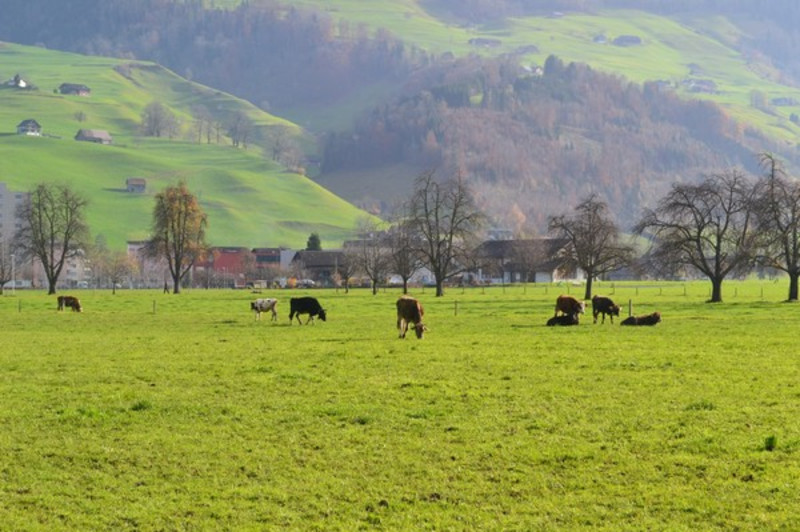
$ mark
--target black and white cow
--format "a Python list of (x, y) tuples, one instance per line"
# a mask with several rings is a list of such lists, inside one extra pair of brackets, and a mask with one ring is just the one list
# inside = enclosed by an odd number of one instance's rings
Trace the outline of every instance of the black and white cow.
[(326, 313), (316, 298), (308, 296), (303, 297), (293, 298), (290, 299), (290, 311), (289, 318), (291, 323), (296, 315), (297, 317), (298, 323), (302, 324), (300, 318), (300, 314), (309, 314), (309, 318), (306, 323), (313, 322), (315, 317), (318, 316), (322, 321), (326, 321)]
[(260, 298), (250, 303), (250, 307), (255, 313), (256, 320), (260, 320), (262, 311), (263, 312), (271, 311), (271, 321), (277, 321), (277, 306), (278, 300), (273, 298)]

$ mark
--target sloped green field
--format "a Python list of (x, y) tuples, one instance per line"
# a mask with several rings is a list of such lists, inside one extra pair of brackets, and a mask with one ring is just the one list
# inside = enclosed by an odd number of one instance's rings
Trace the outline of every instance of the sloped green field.
[[(126, 240), (145, 238), (149, 231), (154, 194), (183, 178), (199, 198), (210, 219), (209, 240), (215, 245), (298, 247), (304, 245), (310, 231), (319, 232), (324, 244), (334, 245), (348, 236), (364, 213), (301, 175), (289, 172), (262, 156), (264, 131), (273, 124), (298, 129), (287, 121), (266, 114), (246, 102), (181, 79), (158, 66), (141, 62), (129, 67), (124, 61), (75, 55), (13, 45), (0, 45), (0, 78), (9, 79), (17, 72), (36, 86), (38, 90), (0, 89), (0, 180), (14, 190), (26, 190), (42, 180), (68, 183), (91, 200), (87, 215), (93, 234), (103, 234), (111, 247), (122, 248)], [(203, 105), (222, 121), (238, 112), (246, 113), (255, 127), (248, 150), (232, 148), (230, 142), (206, 144), (193, 141), (191, 108)], [(173, 140), (140, 137), (137, 133), (143, 107), (156, 100), (170, 107), (184, 124), (184, 135)], [(81, 128), (108, 130), (114, 138), (114, 145), (106, 146), (72, 140)], [(86, 84), (93, 90), (90, 97), (68, 96), (53, 93), (62, 82)], [(41, 138), (19, 136), (14, 133), (21, 120), (36, 119), (44, 130)], [(126, 177), (147, 178), (147, 192), (141, 196), (124, 192)]]

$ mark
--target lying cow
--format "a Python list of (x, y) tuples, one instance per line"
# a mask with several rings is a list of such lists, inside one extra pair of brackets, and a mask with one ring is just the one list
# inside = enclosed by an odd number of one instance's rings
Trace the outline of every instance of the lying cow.
[(423, 334), (427, 329), (422, 321), (424, 310), (420, 302), (412, 297), (404, 295), (399, 298), (396, 303), (397, 311), (397, 327), (399, 331), (399, 338), (405, 338), (409, 325), (411, 323), (418, 339), (423, 339)]
[(298, 323), (302, 324), (300, 318), (300, 314), (309, 314), (309, 318), (306, 323), (313, 322), (315, 317), (318, 316), (322, 321), (326, 321), (326, 313), (319, 303), (316, 298), (308, 296), (303, 297), (293, 298), (290, 299), (290, 311), (289, 318), (291, 323), (296, 315), (297, 317)]
[(579, 321), (578, 314), (564, 314), (566, 315), (551, 317), (547, 322), (547, 326), (567, 326), (578, 325)]
[(572, 296), (566, 295), (559, 295), (556, 301), (554, 316), (558, 316), (559, 311), (566, 315), (570, 315), (585, 314), (585, 302), (579, 300)]
[(277, 321), (277, 299), (271, 298), (260, 298), (250, 303), (250, 308), (255, 312), (256, 320), (260, 320), (262, 311), (263, 312), (271, 311), (271, 321)]
[(595, 295), (592, 299), (593, 323), (596, 323), (598, 315), (602, 313), (602, 319), (601, 323), (604, 323), (606, 315), (609, 315), (612, 325), (614, 316), (619, 317), (620, 310), (620, 306), (615, 304), (610, 298), (602, 296)]
[(648, 325), (653, 326), (661, 321), (661, 314), (658, 312), (653, 312), (653, 313), (646, 315), (635, 317), (637, 316), (632, 316), (627, 318), (621, 322), (621, 325), (628, 325), (641, 326)]
[(57, 299), (58, 306), (58, 310), (61, 311), (66, 307), (71, 308), (75, 312), (82, 312), (82, 307), (80, 302), (78, 298), (73, 296), (58, 296)]

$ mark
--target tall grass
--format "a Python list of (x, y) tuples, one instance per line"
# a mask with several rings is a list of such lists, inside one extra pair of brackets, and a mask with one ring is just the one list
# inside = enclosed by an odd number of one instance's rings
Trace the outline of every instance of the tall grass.
[[(444, 299), (417, 288), (429, 330), (424, 340), (396, 338), (393, 291), (311, 291), (328, 311), (328, 321), (306, 326), (288, 325), (288, 298), (304, 291), (277, 291), (256, 295), (241, 291), (190, 291), (178, 296), (149, 292), (74, 292), (82, 298), (85, 313), (57, 312), (53, 296), (23, 291), (0, 299), (5, 338), (0, 347), (0, 476), (0, 523), (13, 530), (138, 529), (391, 529), (635, 530), (794, 529), (800, 522), (796, 501), (800, 436), (795, 405), (798, 396), (795, 328), (800, 308), (783, 302), (784, 282), (727, 282), (724, 304), (708, 305), (706, 283), (666, 284), (601, 283), (598, 290), (641, 313), (660, 310), (664, 321), (655, 327), (635, 328), (593, 324), (587, 315), (578, 327), (544, 327), (559, 292), (579, 294), (578, 287), (535, 285), (450, 290)], [(277, 296), (280, 322), (255, 321), (248, 308), (251, 297)]]

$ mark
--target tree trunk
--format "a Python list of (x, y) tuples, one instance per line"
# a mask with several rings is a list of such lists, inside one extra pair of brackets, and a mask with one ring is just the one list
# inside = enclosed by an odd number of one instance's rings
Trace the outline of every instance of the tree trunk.
[(173, 275), (173, 294), (177, 294), (180, 293), (180, 277), (176, 275)]
[(441, 280), (437, 277), (436, 280), (436, 297), (442, 297), (444, 294), (443, 285), (443, 281)]
[(376, 295), (378, 290), (378, 286), (377, 281), (372, 280), (372, 294), (375, 295)]
[(56, 286), (57, 278), (53, 278), (50, 274), (46, 275), (48, 284), (48, 295), (51, 295), (56, 294)]
[(717, 303), (722, 302), (722, 285), (723, 279), (711, 279), (712, 283), (712, 292), (711, 299), (708, 301), (711, 303)]
[(593, 276), (591, 275), (587, 275), (587, 277), (585, 289), (584, 300), (590, 300), (592, 296), (592, 292)]
[(403, 279), (403, 294), (407, 294), (408, 292), (408, 279), (404, 278)]
[(790, 280), (788, 301), (798, 301), (798, 278), (800, 278), (800, 272), (791, 272), (790, 275)]

